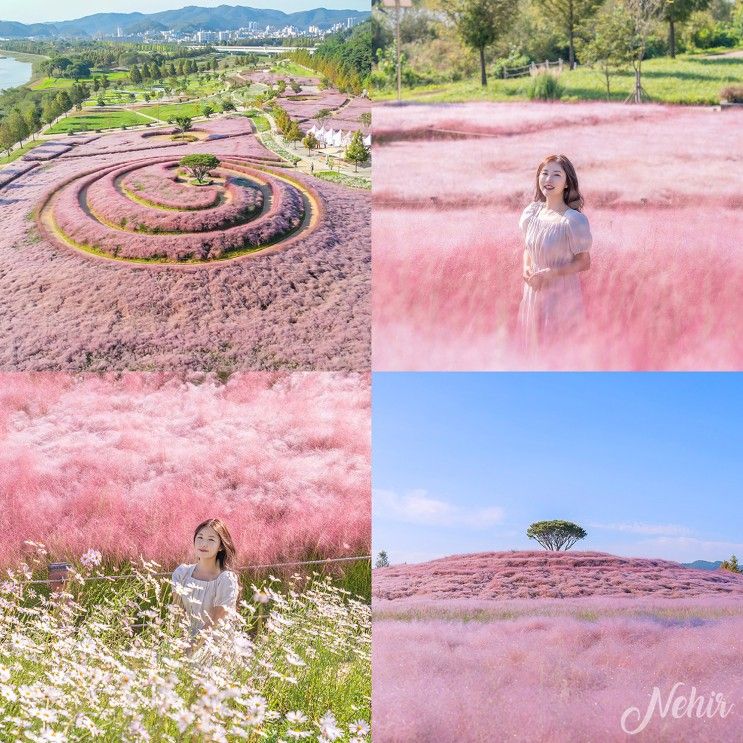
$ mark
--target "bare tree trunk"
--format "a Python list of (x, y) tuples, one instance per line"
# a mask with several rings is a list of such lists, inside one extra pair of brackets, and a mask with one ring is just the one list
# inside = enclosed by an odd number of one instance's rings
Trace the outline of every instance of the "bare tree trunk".
[(675, 31), (675, 23), (672, 17), (669, 21), (669, 44), (670, 54), (671, 58), (675, 58), (676, 54)]
[(485, 62), (484, 47), (480, 47), (479, 51), (480, 55), (481, 79), (481, 85), (486, 86), (487, 84)]
[(574, 36), (574, 23), (573, 2), (570, 0), (568, 7), (568, 26), (569, 48), (569, 69), (572, 70), (575, 68), (575, 59)]

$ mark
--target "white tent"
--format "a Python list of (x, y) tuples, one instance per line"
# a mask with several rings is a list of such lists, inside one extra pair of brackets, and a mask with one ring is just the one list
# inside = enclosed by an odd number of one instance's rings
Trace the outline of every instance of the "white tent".
[(343, 146), (348, 146), (351, 142), (353, 134), (349, 131), (342, 137), (342, 142)]
[(334, 133), (333, 138), (333, 145), (337, 147), (341, 147), (343, 142), (343, 132), (340, 128), (338, 131)]
[(363, 138), (363, 142), (365, 146), (370, 147), (371, 145), (371, 134), (370, 134)]

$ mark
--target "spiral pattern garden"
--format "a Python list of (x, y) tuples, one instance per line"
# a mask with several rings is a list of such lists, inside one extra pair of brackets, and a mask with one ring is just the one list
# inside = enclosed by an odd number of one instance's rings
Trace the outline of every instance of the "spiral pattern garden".
[(313, 229), (319, 213), (318, 197), (304, 184), (261, 163), (235, 156), (225, 157), (211, 173), (211, 182), (205, 186), (193, 183), (174, 155), (132, 161), (78, 173), (47, 194), (38, 212), (40, 228), (51, 238), (77, 250), (102, 257), (140, 263), (202, 263), (233, 258), (282, 244), (297, 233)]

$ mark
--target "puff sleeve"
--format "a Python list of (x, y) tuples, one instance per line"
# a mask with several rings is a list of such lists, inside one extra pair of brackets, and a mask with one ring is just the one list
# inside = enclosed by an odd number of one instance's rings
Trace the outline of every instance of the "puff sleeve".
[(570, 251), (574, 255), (589, 251), (592, 244), (592, 237), (588, 220), (584, 214), (575, 210), (572, 210), (567, 214), (569, 226), (568, 233)]
[(530, 221), (540, 210), (542, 206), (541, 202), (536, 201), (529, 204), (523, 211), (519, 220), (519, 228), (523, 235), (525, 235)]
[(236, 608), (239, 590), (237, 575), (231, 571), (224, 571), (219, 577), (214, 603), (215, 607), (219, 606), (232, 609)]

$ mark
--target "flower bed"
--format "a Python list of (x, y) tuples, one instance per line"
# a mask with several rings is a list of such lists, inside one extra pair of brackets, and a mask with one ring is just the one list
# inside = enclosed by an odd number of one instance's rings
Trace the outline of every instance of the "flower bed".
[[(305, 213), (304, 199), (300, 190), (293, 185), (268, 173), (235, 163), (228, 168), (252, 179), (264, 181), (271, 191), (271, 207), (258, 217), (235, 226), (225, 227), (225, 221), (258, 209), (259, 201), (255, 189), (246, 189), (233, 183), (228, 184), (233, 200), (229, 205), (205, 212), (166, 212), (129, 202), (116, 191), (116, 179), (137, 167), (119, 165), (74, 179), (52, 198), (51, 213), (53, 227), (67, 243), (79, 248), (105, 253), (113, 257), (132, 260), (199, 261), (221, 258), (230, 252), (256, 248), (276, 242), (301, 226)], [(151, 234), (155, 229), (169, 232), (184, 227), (195, 231), (176, 234)], [(151, 232), (131, 231), (129, 219), (148, 228)], [(247, 192), (238, 198), (239, 191)], [(165, 162), (173, 162), (169, 157)]]
[[(263, 195), (258, 188), (229, 179), (224, 188), (204, 188), (205, 198), (211, 198), (211, 203), (197, 208), (190, 206), (179, 210), (175, 207), (163, 209), (130, 200), (124, 183), (132, 166), (113, 171), (89, 186), (86, 193), (86, 201), (90, 210), (99, 221), (115, 228), (133, 232), (162, 233), (207, 232), (226, 228), (246, 221), (260, 212), (263, 202)], [(191, 190), (200, 195), (200, 189), (182, 186), (184, 192)], [(162, 182), (167, 183), (169, 179), (161, 177)], [(226, 203), (218, 204), (224, 196)], [(157, 198), (156, 191), (151, 194), (153, 198)], [(119, 187), (124, 187), (124, 193), (120, 192)], [(217, 204), (214, 209), (207, 208)], [(154, 181), (156, 176), (149, 176)]]
[(3, 188), (21, 176), (38, 166), (39, 162), (31, 162), (20, 160), (5, 167), (0, 170), (0, 188)]
[(120, 187), (126, 192), (155, 206), (167, 209), (194, 210), (206, 209), (213, 206), (219, 201), (220, 193), (214, 186), (191, 187), (177, 181), (176, 163), (164, 163), (143, 168), (139, 166), (127, 167), (116, 177), (120, 178)]
[(23, 156), (22, 160), (31, 161), (46, 161), (51, 160), (71, 150), (75, 143), (69, 142), (49, 141), (35, 148), (30, 152)]

